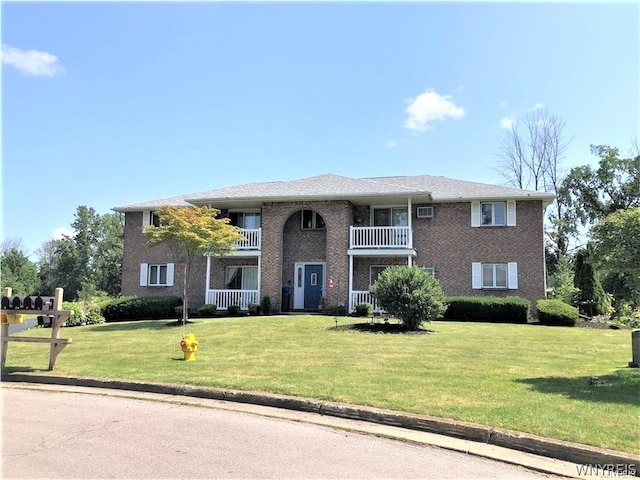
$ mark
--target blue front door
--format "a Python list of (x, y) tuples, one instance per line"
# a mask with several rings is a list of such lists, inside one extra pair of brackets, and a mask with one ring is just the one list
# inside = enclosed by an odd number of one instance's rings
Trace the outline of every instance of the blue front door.
[(304, 283), (304, 309), (317, 309), (319, 305), (319, 301), (322, 295), (323, 279), (323, 265), (306, 264), (305, 266)]

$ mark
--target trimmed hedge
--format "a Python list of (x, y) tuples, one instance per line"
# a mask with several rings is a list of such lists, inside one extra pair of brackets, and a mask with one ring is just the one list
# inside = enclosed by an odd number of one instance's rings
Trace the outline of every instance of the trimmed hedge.
[(205, 304), (201, 306), (200, 306), (197, 311), (199, 317), (211, 317), (216, 316), (217, 312), (217, 305), (213, 304)]
[(575, 326), (578, 321), (578, 309), (560, 300), (554, 299), (541, 299), (536, 302), (539, 323), (544, 325), (563, 326)]
[(513, 323), (520, 324), (528, 322), (529, 314), (531, 305), (530, 301), (521, 297), (471, 296), (459, 296), (455, 297), (446, 297), (445, 302), (448, 306), (443, 316), (443, 320), (484, 322), (495, 323)]
[(69, 319), (65, 321), (65, 326), (69, 327), (104, 323), (105, 319), (102, 314), (98, 305), (86, 306), (76, 302), (63, 302), (62, 307), (63, 310), (71, 310), (72, 313)]
[(146, 296), (144, 297), (129, 297), (115, 300), (104, 307), (103, 314), (107, 322), (150, 319), (176, 319), (176, 313), (175, 308), (182, 305), (182, 299), (178, 296)]
[(371, 316), (373, 313), (373, 307), (374, 306), (369, 303), (363, 303), (355, 306), (355, 315), (358, 317), (364, 317)]

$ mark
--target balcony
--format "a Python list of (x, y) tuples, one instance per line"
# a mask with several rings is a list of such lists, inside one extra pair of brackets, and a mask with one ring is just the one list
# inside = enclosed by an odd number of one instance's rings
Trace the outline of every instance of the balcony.
[(259, 290), (241, 290), (219, 289), (209, 289), (206, 293), (206, 304), (214, 304), (217, 306), (217, 310), (226, 310), (230, 306), (236, 305), (239, 306), (241, 310), (247, 310), (250, 303), (259, 304)]
[(234, 244), (235, 252), (260, 251), (261, 249), (261, 228), (253, 229), (243, 229), (239, 228), (238, 231), (242, 234), (244, 238)]
[(406, 226), (394, 227), (389, 226), (357, 227), (350, 227), (350, 237), (349, 244), (351, 249), (412, 249), (412, 237), (410, 228)]

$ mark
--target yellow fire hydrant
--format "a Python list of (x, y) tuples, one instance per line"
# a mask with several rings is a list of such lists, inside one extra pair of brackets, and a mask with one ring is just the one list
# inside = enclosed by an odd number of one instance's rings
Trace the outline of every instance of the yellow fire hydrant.
[(182, 349), (184, 353), (184, 361), (196, 361), (195, 354), (198, 347), (198, 343), (194, 335), (190, 333), (185, 335), (180, 343)]

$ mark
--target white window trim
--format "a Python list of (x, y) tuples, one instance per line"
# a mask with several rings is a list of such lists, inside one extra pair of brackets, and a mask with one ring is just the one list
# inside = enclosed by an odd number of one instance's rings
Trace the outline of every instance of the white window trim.
[[(140, 263), (140, 286), (151, 287), (169, 287), (174, 285), (174, 263), (158, 264)], [(149, 284), (149, 274), (151, 266), (158, 266), (156, 267), (167, 266), (167, 284)]]
[[(477, 201), (471, 202), (471, 227), (491, 227), (516, 226), (516, 201), (512, 200), (505, 201)], [(482, 224), (482, 203), (506, 203), (506, 225), (501, 225), (490, 224), (484, 225)]]
[[(518, 271), (517, 262), (472, 262), (472, 289), (479, 290), (514, 290), (518, 289)], [(483, 287), (482, 282), (482, 270), (483, 264), (490, 264), (494, 265), (501, 264), (506, 264), (507, 268), (507, 287)]]
[[(326, 221), (322, 215), (312, 209), (305, 208), (300, 211), (300, 220), (301, 230), (326, 230)], [(304, 211), (308, 211), (312, 212), (312, 227), (305, 227), (304, 222)], [(317, 217), (320, 217), (324, 223), (324, 227), (317, 227), (318, 222)]]
[[(233, 268), (234, 268), (242, 270), (242, 283), (244, 283), (245, 279), (244, 269), (253, 268), (257, 270), (257, 273), (259, 276), (260, 272), (258, 266), (259, 265), (227, 265), (224, 272), (225, 274), (225, 290), (226, 288), (226, 281), (227, 273), (228, 269)], [(243, 285), (240, 286), (242, 287), (238, 290), (254, 290), (252, 289), (245, 289)], [(259, 283), (259, 278), (258, 280), (258, 285)], [(228, 289), (231, 290), (233, 289)]]

